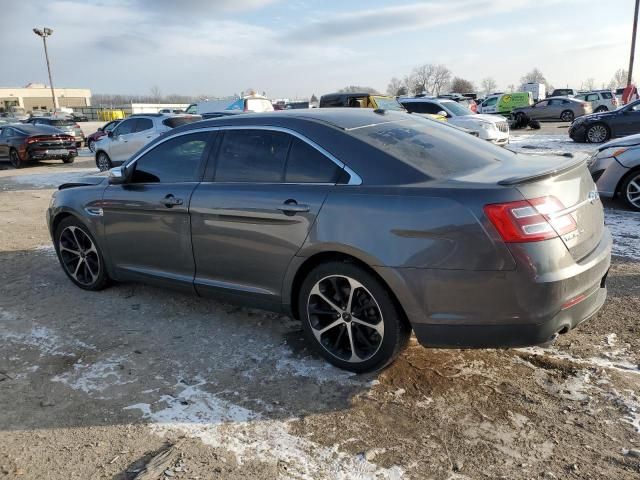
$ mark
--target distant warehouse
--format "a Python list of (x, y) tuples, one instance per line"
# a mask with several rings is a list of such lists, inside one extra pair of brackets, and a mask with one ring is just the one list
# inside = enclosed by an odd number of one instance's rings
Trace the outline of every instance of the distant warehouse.
[[(23, 108), (27, 113), (35, 110), (51, 111), (54, 107), (50, 88), (44, 84), (30, 83), (23, 88), (4, 88), (0, 87), (0, 111), (7, 111), (13, 106)], [(55, 88), (54, 91), (57, 103), (57, 107), (66, 107), (75, 108), (91, 106), (91, 92), (89, 89), (73, 88)]]

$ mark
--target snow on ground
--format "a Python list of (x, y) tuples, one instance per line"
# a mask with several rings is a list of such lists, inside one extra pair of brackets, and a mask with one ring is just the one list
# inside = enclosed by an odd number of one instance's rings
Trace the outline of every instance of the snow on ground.
[(80, 168), (71, 170), (66, 168), (64, 171), (56, 171), (44, 173), (29, 174), (12, 176), (10, 177), (13, 182), (38, 188), (55, 188), (64, 183), (72, 182), (84, 176), (97, 173), (99, 171), (95, 168)]
[(605, 211), (605, 222), (612, 234), (613, 238), (613, 254), (638, 260), (640, 260), (640, 213), (607, 208)]
[(400, 479), (404, 473), (400, 467), (381, 468), (368, 461), (361, 455), (353, 456), (318, 444), (310, 440), (290, 434), (288, 424), (297, 418), (279, 420), (265, 419), (258, 413), (220, 398), (205, 389), (207, 382), (199, 378), (197, 383), (191, 386), (175, 385), (183, 388), (178, 397), (164, 395), (153, 405), (145, 403), (136, 404), (124, 408), (141, 410), (144, 418), (150, 422), (152, 430), (161, 435), (173, 432), (178, 432), (194, 438), (199, 438), (207, 445), (228, 450), (236, 456), (237, 461), (241, 464), (246, 460), (259, 460), (265, 462), (285, 462), (291, 478), (313, 479), (318, 477), (341, 479), (365, 479), (369, 478)]
[(515, 152), (545, 155), (553, 155), (565, 153), (573, 153), (580, 152), (588, 154), (593, 153), (598, 147), (588, 143), (576, 143), (567, 135), (522, 134), (520, 135), (511, 135), (509, 144), (507, 148)]

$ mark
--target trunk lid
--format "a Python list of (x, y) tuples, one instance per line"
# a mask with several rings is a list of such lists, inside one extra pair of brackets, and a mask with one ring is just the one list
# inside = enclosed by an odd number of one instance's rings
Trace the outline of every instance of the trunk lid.
[(587, 156), (582, 154), (559, 156), (545, 156), (517, 154), (508, 162), (502, 161), (493, 165), (457, 179), (468, 182), (496, 183), (501, 186), (514, 188), (527, 200), (543, 197), (552, 196), (562, 203), (565, 213), (572, 216), (576, 224), (576, 229), (560, 236), (575, 260), (579, 261), (589, 255), (597, 246), (603, 234), (604, 226), (604, 211), (594, 183), (586, 165)]

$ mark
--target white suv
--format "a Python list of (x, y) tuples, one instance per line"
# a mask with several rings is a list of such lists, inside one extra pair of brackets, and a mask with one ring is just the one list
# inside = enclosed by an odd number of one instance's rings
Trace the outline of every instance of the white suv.
[(581, 94), (575, 96), (576, 99), (588, 102), (592, 105), (593, 112), (598, 113), (617, 109), (620, 105), (614, 91), (610, 90), (599, 90)]
[(123, 163), (144, 146), (163, 133), (181, 125), (201, 120), (202, 116), (194, 115), (136, 114), (120, 122), (108, 135), (101, 138), (95, 143), (95, 159), (97, 167), (103, 172)]

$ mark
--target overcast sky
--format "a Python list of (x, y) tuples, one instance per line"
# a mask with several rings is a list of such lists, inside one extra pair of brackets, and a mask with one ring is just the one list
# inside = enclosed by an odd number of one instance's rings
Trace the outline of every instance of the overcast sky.
[(3, 20), (0, 29), (0, 87), (22, 86), (30, 82), (45, 82), (47, 77), (41, 40), (32, 33), (32, 27), (50, 27), (55, 31), (48, 44), (55, 87), (88, 87), (95, 93), (147, 94), (155, 84), (165, 93), (227, 95), (252, 87), (265, 92), (272, 97), (321, 95), (348, 85), (372, 86), (384, 92), (390, 78), (409, 73), (413, 66), (424, 63), (444, 63), (457, 75), (479, 84), (482, 77), (494, 77), (500, 88), (519, 83), (519, 78), (533, 67), (539, 67), (554, 86), (579, 88), (588, 77), (607, 84), (617, 68), (627, 68), (633, 15), (633, 0), (427, 0), (423, 1), (357, 0), (349, 1), (309, 0), (0, 0)]

